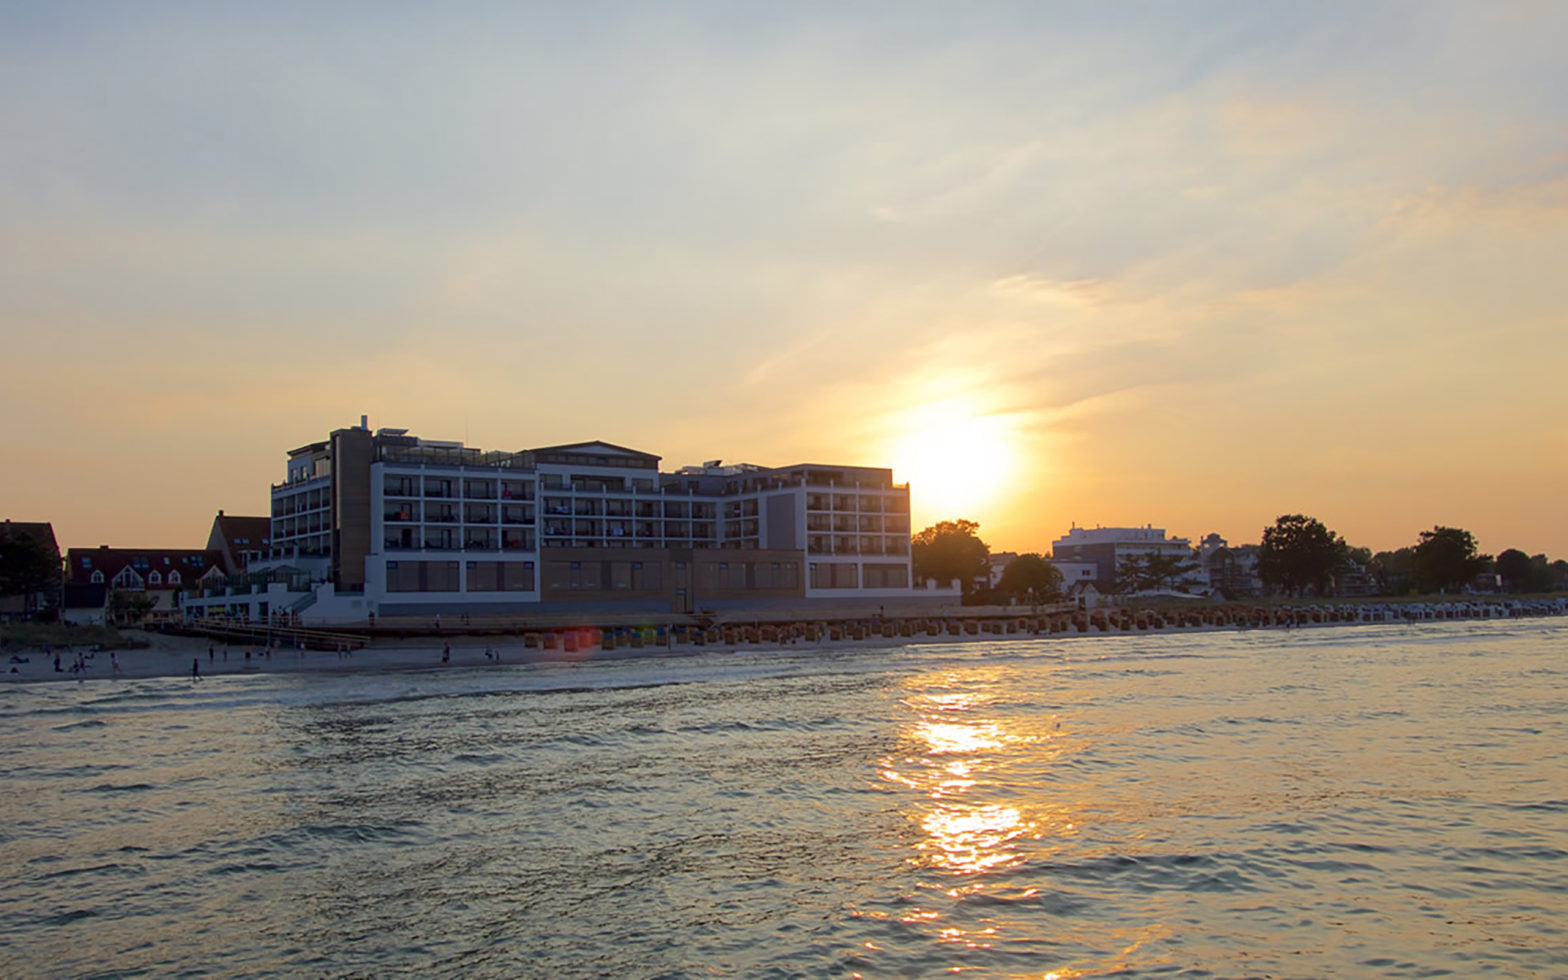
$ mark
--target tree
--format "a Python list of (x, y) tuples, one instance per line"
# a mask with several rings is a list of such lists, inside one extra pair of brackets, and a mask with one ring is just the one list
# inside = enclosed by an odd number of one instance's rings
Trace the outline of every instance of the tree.
[(57, 558), (30, 535), (18, 534), (0, 541), (0, 595), (25, 595), (48, 591), (57, 583), (61, 573)]
[(1414, 568), (1418, 584), (1426, 591), (1462, 590), (1491, 560), (1489, 556), (1479, 554), (1472, 533), (1462, 529), (1434, 525), (1433, 530), (1420, 532), (1420, 540), (1414, 547)]
[(1124, 555), (1117, 565), (1117, 591), (1125, 593), (1166, 589), (1174, 589), (1179, 582), (1197, 568), (1196, 564), (1183, 555), (1146, 553)]
[(1414, 550), (1410, 546), (1393, 551), (1378, 552), (1372, 559), (1370, 569), (1378, 585), (1380, 593), (1384, 595), (1403, 595), (1409, 593), (1414, 586)]
[(1343, 538), (1331, 531), (1318, 520), (1299, 514), (1281, 516), (1272, 527), (1264, 529), (1259, 552), (1258, 573), (1263, 582), (1288, 594), (1303, 595), (1310, 589), (1319, 596), (1329, 594), (1334, 577), (1346, 567), (1349, 549)]
[(943, 521), (924, 529), (913, 537), (911, 551), (914, 574), (917, 580), (933, 579), (943, 583), (958, 579), (963, 595), (968, 596), (974, 591), (976, 581), (989, 579), (989, 548), (975, 533), (980, 525), (976, 522), (960, 519), (953, 521)]
[(1507, 549), (1498, 555), (1495, 561), (1495, 568), (1509, 591), (1519, 593), (1531, 593), (1546, 592), (1552, 589), (1555, 577), (1552, 566), (1545, 554), (1530, 556), (1518, 549)]
[(1523, 551), (1516, 549), (1507, 549), (1497, 555), (1495, 562), (1496, 570), (1503, 580), (1505, 587), (1512, 592), (1529, 592), (1530, 566), (1530, 557)]
[(997, 587), (998, 591), (1020, 599), (1025, 599), (1036, 605), (1061, 598), (1062, 575), (1056, 568), (1039, 554), (1030, 553), (1018, 556), (1005, 567)]
[(154, 599), (141, 593), (119, 590), (114, 590), (109, 597), (109, 611), (114, 622), (118, 624), (139, 621), (152, 611), (156, 603)]

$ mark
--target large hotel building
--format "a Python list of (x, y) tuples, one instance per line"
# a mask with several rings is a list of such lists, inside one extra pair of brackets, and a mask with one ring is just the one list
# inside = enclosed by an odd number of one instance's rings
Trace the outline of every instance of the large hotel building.
[(937, 595), (911, 581), (909, 487), (894, 484), (889, 468), (807, 465), (776, 468), (710, 462), (664, 474), (658, 456), (598, 441), (513, 452), (485, 452), (459, 443), (421, 439), (401, 429), (371, 430), (363, 423), (289, 452), (285, 482), (272, 486), (270, 551), (244, 578), (186, 601), (188, 615), (295, 613), (308, 623), (444, 612), (498, 615), (598, 610), (689, 612), (735, 606), (889, 604)]

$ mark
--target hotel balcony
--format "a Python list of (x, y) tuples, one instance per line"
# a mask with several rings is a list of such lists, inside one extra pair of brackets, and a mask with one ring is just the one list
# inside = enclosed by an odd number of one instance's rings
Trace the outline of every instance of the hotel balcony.
[(384, 534), (383, 545), (384, 550), (417, 550), (420, 545), (420, 540), (416, 535), (416, 530), (409, 528), (389, 530)]
[(435, 529), (426, 527), (424, 531), (422, 542), (425, 550), (458, 550), (459, 540), (457, 529)]
[(495, 480), (463, 480), (463, 491), (465, 499), (491, 500), (496, 499), (497, 493)]
[(476, 527), (464, 527), (463, 545), (466, 550), (496, 550), (499, 546), (500, 538), (493, 529)]

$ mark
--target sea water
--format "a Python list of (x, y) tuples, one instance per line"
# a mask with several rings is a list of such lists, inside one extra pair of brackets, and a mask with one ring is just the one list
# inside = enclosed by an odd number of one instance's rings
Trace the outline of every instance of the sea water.
[(7, 976), (263, 975), (576, 976), (1313, 976), (1568, 976), (1568, 624), (1549, 619), (1256, 631), (1041, 638), (826, 652), (760, 651), (631, 661), (334, 675), (252, 676), (18, 685), (0, 692), (0, 974)]

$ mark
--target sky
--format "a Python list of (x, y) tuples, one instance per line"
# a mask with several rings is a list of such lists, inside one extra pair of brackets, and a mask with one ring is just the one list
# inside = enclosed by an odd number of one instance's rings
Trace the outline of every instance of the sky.
[(1568, 5), (1557, 3), (366, 3), (0, 3), (0, 517), (52, 521), (63, 547), (201, 545), (215, 513), (262, 514), (290, 450), (360, 420), (498, 451), (599, 439), (661, 455), (666, 469), (704, 461), (886, 465), (910, 487), (915, 525), (971, 518), (993, 551), (1044, 551), (1071, 526), (1154, 526), (1248, 544), (1281, 514), (1305, 513), (1373, 551), (1403, 547), (1436, 524), (1469, 529), (1489, 554), (1510, 548), (1568, 558), (1568, 129)]

